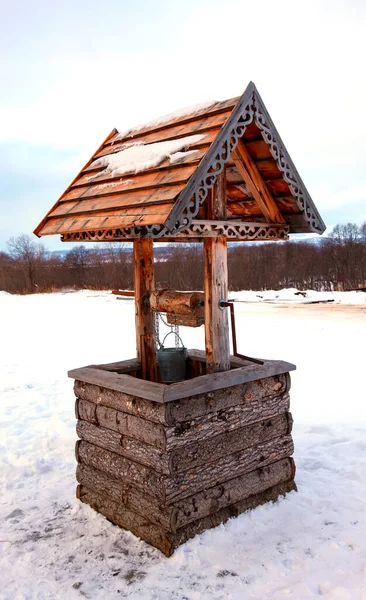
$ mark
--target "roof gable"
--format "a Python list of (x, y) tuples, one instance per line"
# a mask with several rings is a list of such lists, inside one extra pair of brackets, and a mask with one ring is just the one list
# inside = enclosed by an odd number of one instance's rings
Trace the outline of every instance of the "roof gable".
[[(209, 233), (200, 220), (207, 220), (207, 198), (219, 174), (225, 170), (227, 190), (228, 225), (234, 239), (242, 239), (238, 232), (253, 222), (272, 225), (275, 237), (284, 237), (285, 231), (315, 231), (322, 234), (325, 227), (278, 134), (253, 83), (250, 83), (241, 97), (200, 107), (187, 114), (174, 115), (123, 133), (113, 131), (49, 212), (34, 232), (38, 235), (61, 234), (63, 240), (127, 239), (140, 236), (167, 238), (195, 230), (197, 237)], [(274, 228), (281, 224), (283, 235), (278, 236)], [(225, 236), (229, 230), (227, 226), (222, 231)]]

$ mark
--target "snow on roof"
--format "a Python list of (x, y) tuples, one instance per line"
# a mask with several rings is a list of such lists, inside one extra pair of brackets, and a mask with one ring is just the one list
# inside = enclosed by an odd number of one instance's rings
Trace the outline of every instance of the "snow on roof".
[(218, 101), (207, 101), (205, 102), (185, 107), (178, 110), (162, 116), (150, 121), (133, 127), (125, 130), (117, 128), (119, 132), (122, 139), (130, 135), (143, 129), (153, 129), (159, 126), (174, 120), (182, 119), (187, 116), (193, 115), (197, 113), (202, 110), (211, 108)]
[[(126, 148), (119, 152), (101, 157), (94, 162), (92, 166), (105, 168), (104, 173), (113, 176), (122, 175), (128, 173), (137, 173), (158, 166), (161, 162), (167, 158), (173, 163), (181, 158), (185, 149), (206, 137), (204, 134), (188, 136), (183, 138), (148, 144), (143, 144), (139, 143), (131, 144)], [(191, 149), (190, 153), (196, 151)], [(98, 172), (98, 177), (102, 174)]]

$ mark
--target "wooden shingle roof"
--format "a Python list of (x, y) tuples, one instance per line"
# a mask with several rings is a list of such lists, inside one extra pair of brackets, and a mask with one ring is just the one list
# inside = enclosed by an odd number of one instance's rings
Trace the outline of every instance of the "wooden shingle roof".
[[(214, 103), (162, 119), (150, 124), (121, 133), (114, 129), (35, 230), (37, 236), (59, 234), (64, 241), (128, 239), (141, 236), (165, 239), (182, 236), (201, 237), (215, 231), (232, 239), (247, 239), (245, 233), (251, 225), (258, 228), (251, 239), (266, 237), (262, 231), (272, 231), (271, 237), (286, 237), (287, 233), (311, 232), (323, 233), (325, 226), (290, 158), (254, 85), (250, 83), (241, 97)], [(227, 218), (214, 226), (207, 209), (207, 200), (217, 175), (224, 170), (226, 179)]]

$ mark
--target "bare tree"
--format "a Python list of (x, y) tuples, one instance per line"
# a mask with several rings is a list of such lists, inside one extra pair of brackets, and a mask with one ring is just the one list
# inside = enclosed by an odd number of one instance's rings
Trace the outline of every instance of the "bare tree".
[(34, 241), (27, 235), (22, 235), (15, 238), (11, 238), (7, 243), (9, 250), (9, 254), (20, 268), (24, 275), (25, 281), (25, 291), (33, 293), (36, 291), (36, 275), (37, 271), (41, 266), (45, 260), (46, 256), (46, 251), (43, 245)]

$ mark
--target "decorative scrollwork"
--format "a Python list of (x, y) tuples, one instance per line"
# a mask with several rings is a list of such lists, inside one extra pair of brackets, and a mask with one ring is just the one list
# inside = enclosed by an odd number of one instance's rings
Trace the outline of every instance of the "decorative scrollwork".
[[(203, 162), (207, 163), (204, 168), (204, 173), (202, 178), (197, 185), (192, 186), (188, 185), (184, 193), (189, 199), (181, 215), (178, 216), (174, 229), (176, 231), (183, 229), (189, 226), (193, 219), (197, 216), (200, 206), (202, 205), (208, 194), (209, 189), (213, 187), (219, 174), (224, 170), (225, 165), (230, 159), (231, 153), (236, 147), (240, 138), (243, 136), (248, 125), (253, 121), (254, 117), (253, 94), (250, 99), (241, 109), (238, 113), (233, 124), (232, 117), (229, 118), (230, 126), (226, 135), (219, 137), (220, 143), (218, 147), (214, 144), (208, 152)], [(200, 173), (203, 167), (199, 167)], [(191, 195), (189, 196), (191, 190)]]
[[(284, 240), (288, 238), (289, 228), (287, 225), (273, 225), (262, 223), (234, 223), (218, 221), (217, 222), (197, 221), (192, 223), (188, 228), (175, 233), (169, 232), (166, 228), (160, 233), (155, 235), (160, 239), (183, 239), (223, 236), (230, 240), (245, 240), (249, 241), (260, 240)], [(147, 231), (141, 232), (135, 227), (121, 229), (117, 228), (104, 231), (100, 230), (62, 234), (61, 241), (79, 241), (83, 242), (88, 241), (131, 240), (142, 237), (147, 237)]]
[(193, 238), (222, 236), (228, 239), (248, 241), (261, 240), (284, 240), (288, 239), (289, 226), (285, 225), (280, 226), (261, 223), (245, 223), (215, 222), (204, 222), (200, 223), (198, 221), (191, 223), (190, 227), (182, 232), (182, 237), (195, 237)]
[(263, 138), (269, 146), (272, 156), (276, 161), (277, 165), (289, 187), (292, 194), (296, 200), (298, 207), (304, 212), (304, 216), (313, 231), (323, 233), (325, 227), (314, 208), (313, 203), (292, 162), (287, 152), (280, 139), (278, 134), (263, 108), (259, 99), (254, 93), (254, 100), (255, 112), (254, 119), (256, 124), (260, 130)]

